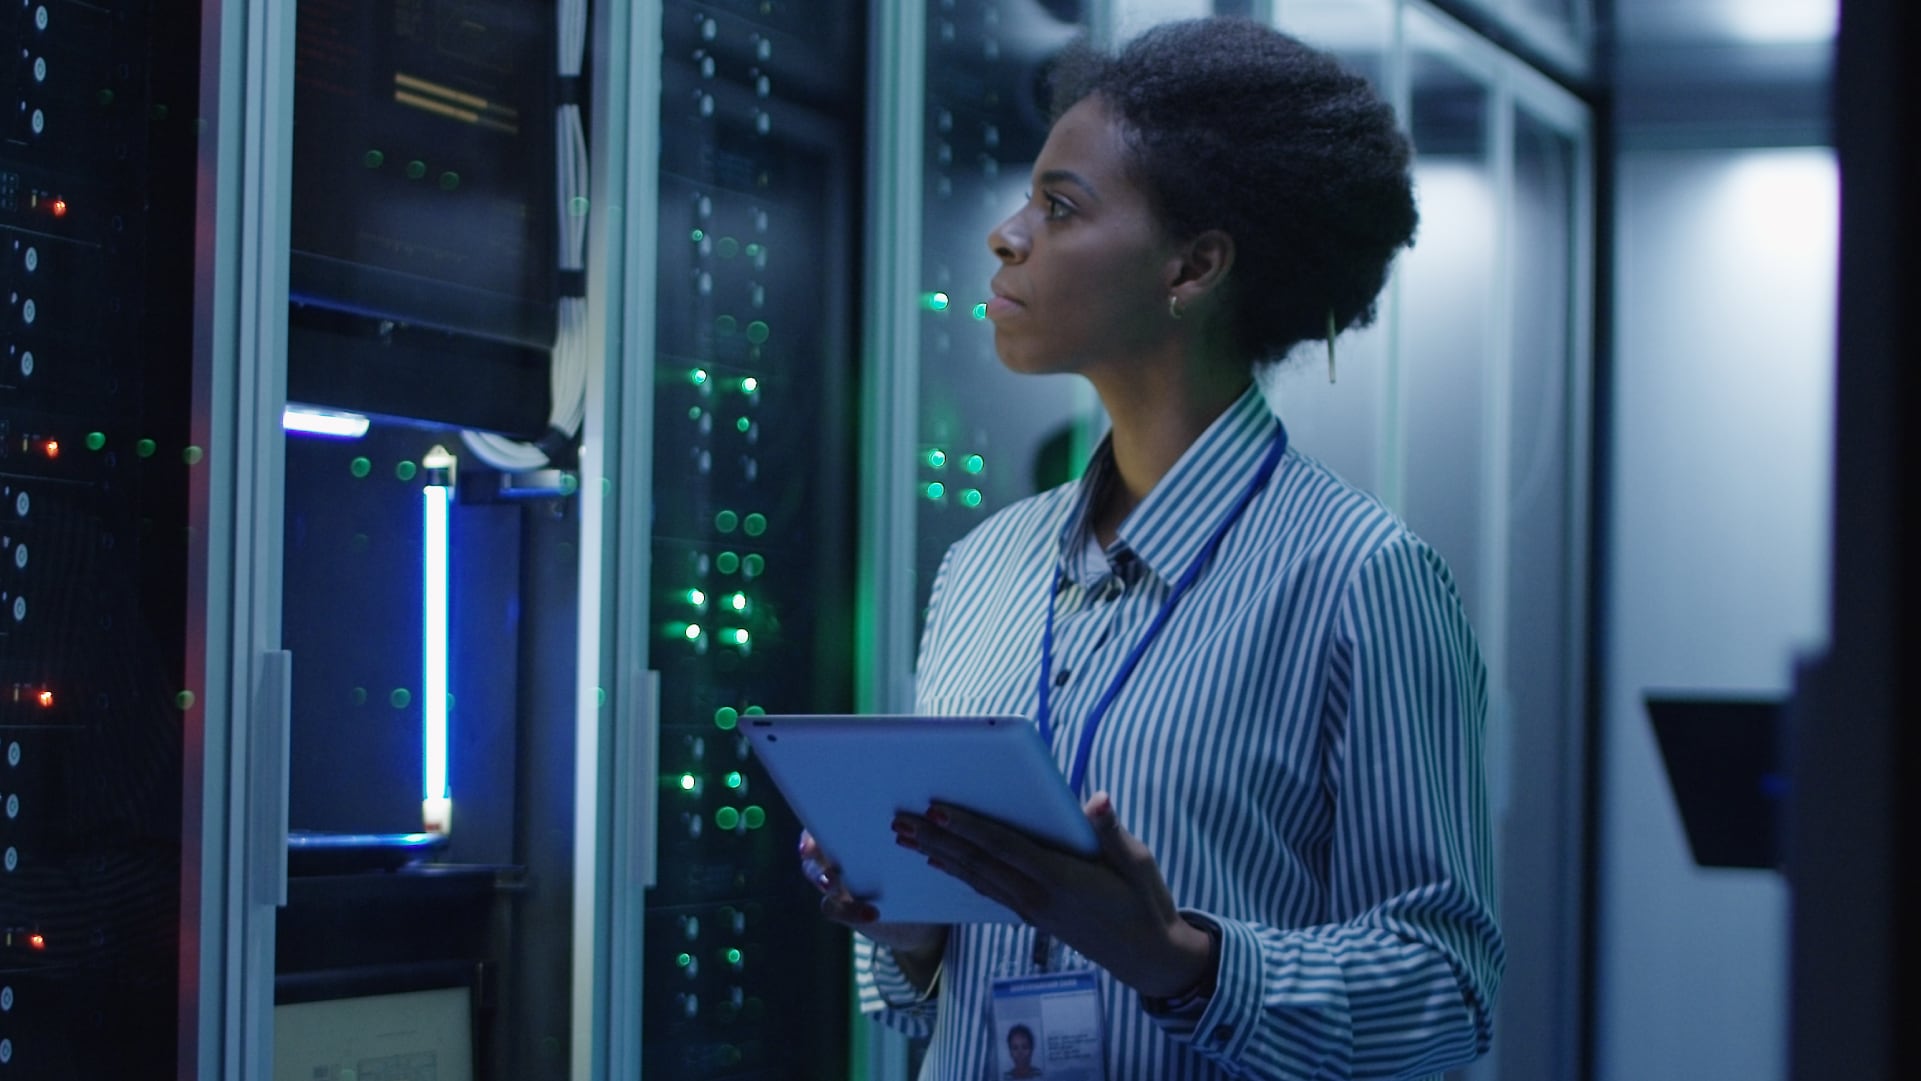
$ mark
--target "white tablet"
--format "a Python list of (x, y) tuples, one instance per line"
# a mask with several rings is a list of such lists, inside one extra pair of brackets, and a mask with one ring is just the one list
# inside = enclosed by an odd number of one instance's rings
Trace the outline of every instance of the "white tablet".
[(1061, 849), (1091, 856), (1099, 849), (1094, 831), (1031, 721), (1016, 716), (764, 715), (741, 718), (758, 758), (804, 826), (838, 864), (850, 892), (874, 905), (886, 921), (942, 923), (1019, 922), (1014, 913), (945, 873), (928, 867), (924, 856), (897, 845), (891, 824), (896, 811), (924, 812), (932, 802), (948, 803), (1005, 822)]

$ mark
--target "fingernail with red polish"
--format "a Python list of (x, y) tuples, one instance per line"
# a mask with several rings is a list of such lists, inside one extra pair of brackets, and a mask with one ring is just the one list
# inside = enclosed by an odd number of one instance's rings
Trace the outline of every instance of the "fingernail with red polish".
[(930, 808), (925, 816), (929, 821), (938, 826), (944, 826), (948, 824), (949, 819), (946, 813), (936, 808)]

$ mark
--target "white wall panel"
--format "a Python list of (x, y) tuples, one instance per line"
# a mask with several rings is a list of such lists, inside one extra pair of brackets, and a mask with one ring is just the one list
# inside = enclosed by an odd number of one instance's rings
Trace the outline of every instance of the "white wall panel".
[(1836, 180), (1831, 154), (1822, 150), (1625, 154), (1619, 167), (1615, 381), (1600, 898), (1597, 1077), (1604, 1081), (1783, 1076), (1786, 886), (1773, 872), (1694, 867), (1640, 699), (1647, 688), (1766, 694), (1786, 692), (1796, 652), (1818, 645), (1826, 627)]

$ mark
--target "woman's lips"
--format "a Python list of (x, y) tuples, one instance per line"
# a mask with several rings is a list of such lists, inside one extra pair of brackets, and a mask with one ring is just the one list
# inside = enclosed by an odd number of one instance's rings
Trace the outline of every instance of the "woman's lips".
[(995, 319), (1016, 313), (1024, 307), (1018, 300), (1002, 295), (994, 295), (986, 303), (986, 314), (989, 319)]

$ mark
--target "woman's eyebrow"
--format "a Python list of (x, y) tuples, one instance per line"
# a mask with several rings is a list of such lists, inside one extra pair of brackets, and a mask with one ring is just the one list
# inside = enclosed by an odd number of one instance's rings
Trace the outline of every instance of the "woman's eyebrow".
[(1079, 174), (1069, 170), (1059, 169), (1051, 169), (1037, 175), (1036, 180), (1037, 184), (1050, 184), (1069, 183), (1081, 188), (1088, 196), (1096, 202), (1100, 201), (1100, 195), (1092, 184)]

